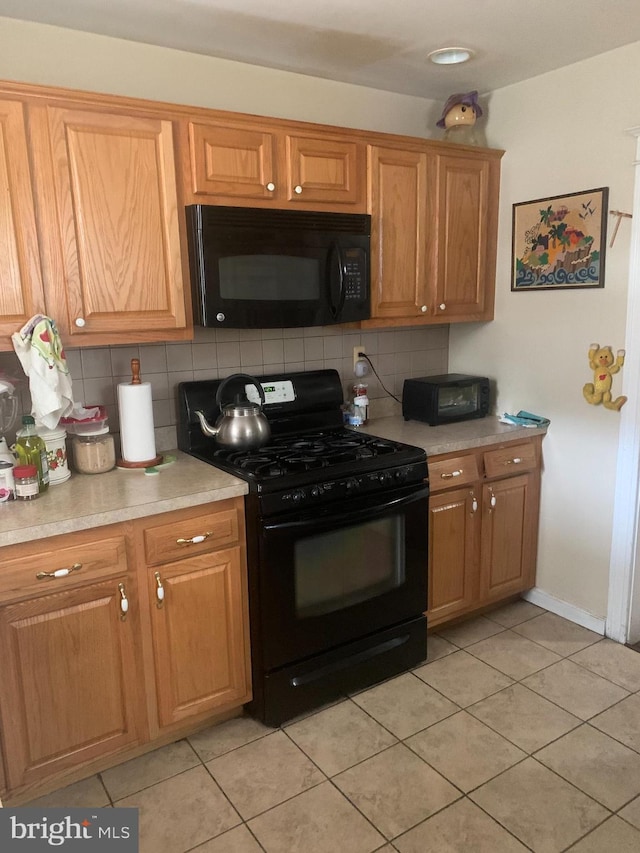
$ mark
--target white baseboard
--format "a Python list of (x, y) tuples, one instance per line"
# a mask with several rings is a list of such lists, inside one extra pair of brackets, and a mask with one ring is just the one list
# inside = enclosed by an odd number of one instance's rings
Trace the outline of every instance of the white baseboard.
[(566, 619), (601, 635), (605, 636), (606, 619), (597, 617), (565, 601), (558, 599), (535, 586), (533, 589), (523, 593), (522, 597), (534, 604)]

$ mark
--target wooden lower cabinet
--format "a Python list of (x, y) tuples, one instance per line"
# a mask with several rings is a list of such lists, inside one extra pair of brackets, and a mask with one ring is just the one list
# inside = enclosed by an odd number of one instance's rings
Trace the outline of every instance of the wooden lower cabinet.
[[(155, 740), (166, 743), (174, 730), (183, 735), (193, 720), (193, 729), (251, 699), (243, 503), (240, 497), (208, 505), (48, 539), (34, 545), (14, 545), (1, 549), (0, 598), (0, 748), (9, 799), (50, 782), (49, 789), (66, 784), (65, 777), (86, 767), (86, 774), (118, 761), (118, 756), (153, 746)], [(160, 529), (167, 538), (165, 551), (156, 548)], [(0, 766), (0, 791), (4, 783)]]
[[(458, 489), (431, 496), (429, 507), (429, 570), (428, 581), (429, 623), (443, 621), (471, 608), (478, 594), (477, 573), (477, 526), (476, 521), (477, 499), (471, 489)], [(445, 566), (447, 571), (438, 569)]]
[[(0, 642), (3, 648), (2, 677), (0, 681), (0, 705), (9, 788), (16, 788), (35, 782), (69, 768), (134, 745), (144, 739), (145, 721), (136, 648), (136, 608), (135, 585), (125, 574), (106, 581), (54, 593), (3, 607), (0, 611)], [(123, 594), (132, 610), (122, 619)]]
[[(522, 442), (502, 443), (455, 455), (429, 458), (431, 494), (429, 516), (429, 596), (428, 623), (431, 628), (530, 589), (535, 582), (540, 483), (541, 435)], [(469, 481), (464, 487), (450, 488), (451, 484), (462, 478)]]
[(245, 626), (242, 589), (244, 565), (239, 546), (169, 564), (154, 572), (152, 581), (155, 601), (152, 611), (153, 640), (159, 727), (164, 728), (192, 716), (205, 714), (232, 703), (241, 704), (250, 698), (245, 668)]

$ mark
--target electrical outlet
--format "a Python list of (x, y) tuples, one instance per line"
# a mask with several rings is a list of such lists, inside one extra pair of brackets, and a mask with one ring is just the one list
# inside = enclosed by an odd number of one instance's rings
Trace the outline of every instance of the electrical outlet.
[(355, 373), (356, 366), (356, 362), (360, 359), (361, 355), (366, 353), (365, 349), (363, 345), (358, 345), (353, 348), (353, 368)]

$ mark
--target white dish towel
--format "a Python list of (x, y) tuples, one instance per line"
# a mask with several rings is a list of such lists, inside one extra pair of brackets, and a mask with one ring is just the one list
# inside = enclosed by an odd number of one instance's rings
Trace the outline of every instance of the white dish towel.
[(48, 316), (39, 314), (34, 316), (17, 332), (12, 335), (12, 342), (25, 374), (28, 378), (32, 404), (32, 413), (37, 421), (41, 423), (48, 429), (55, 429), (60, 418), (70, 414), (73, 408), (72, 383), (61, 339), (54, 321)]

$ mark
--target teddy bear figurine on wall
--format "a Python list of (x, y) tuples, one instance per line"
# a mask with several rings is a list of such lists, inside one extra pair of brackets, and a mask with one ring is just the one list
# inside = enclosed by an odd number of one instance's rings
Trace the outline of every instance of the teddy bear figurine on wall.
[(605, 408), (619, 411), (627, 400), (627, 396), (620, 396), (613, 400), (611, 390), (613, 375), (619, 372), (624, 363), (625, 350), (618, 350), (615, 360), (611, 346), (601, 347), (596, 343), (591, 343), (589, 350), (589, 364), (594, 372), (594, 382), (585, 384), (583, 388), (583, 394), (588, 403), (596, 405), (602, 403)]

